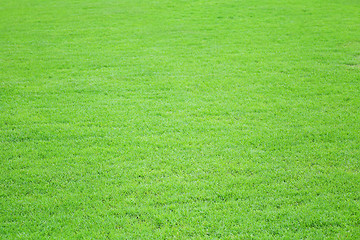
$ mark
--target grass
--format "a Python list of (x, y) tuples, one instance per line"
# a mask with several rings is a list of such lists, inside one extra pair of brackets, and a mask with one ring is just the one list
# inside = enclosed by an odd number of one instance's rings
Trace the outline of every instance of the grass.
[(356, 0), (193, 0), (75, 0), (1, 0), (0, 8), (0, 239), (360, 239), (360, 113), (360, 2)]

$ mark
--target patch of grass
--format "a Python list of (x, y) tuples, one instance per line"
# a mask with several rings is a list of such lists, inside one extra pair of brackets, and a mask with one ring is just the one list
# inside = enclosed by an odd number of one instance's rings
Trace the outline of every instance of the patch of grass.
[(285, 0), (259, 0), (255, 1), (215, 0), (174, 1), (166, 0), (76, 0), (16, 0), (0, 2), (0, 13), (0, 239), (13, 239), (267, 239), (356, 239), (360, 238), (359, 181), (360, 137), (360, 76), (359, 72), (360, 38), (360, 2), (356, 0)]

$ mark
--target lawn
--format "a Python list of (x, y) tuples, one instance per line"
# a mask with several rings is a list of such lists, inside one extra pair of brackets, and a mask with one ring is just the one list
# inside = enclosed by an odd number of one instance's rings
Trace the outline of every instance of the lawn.
[(360, 239), (360, 0), (61, 0), (0, 0), (0, 239)]

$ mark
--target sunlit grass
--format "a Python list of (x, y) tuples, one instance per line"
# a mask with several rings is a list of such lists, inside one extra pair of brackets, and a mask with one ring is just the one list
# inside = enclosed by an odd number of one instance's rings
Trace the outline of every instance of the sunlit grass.
[(0, 17), (0, 235), (1, 239), (271, 239), (356, 239), (360, 238), (359, 110), (360, 106), (360, 2), (356, 0), (331, 1), (269, 0), (245, 1), (226, 0), (204, 1), (77, 0), (14, 0), (0, 2)]

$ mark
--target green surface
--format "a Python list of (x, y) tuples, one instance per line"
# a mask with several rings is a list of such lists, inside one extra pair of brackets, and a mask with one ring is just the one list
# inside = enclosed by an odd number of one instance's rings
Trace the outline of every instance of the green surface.
[(292, 239), (360, 239), (360, 0), (213, 0), (146, 0), (61, 0), (0, 0), (0, 239)]

